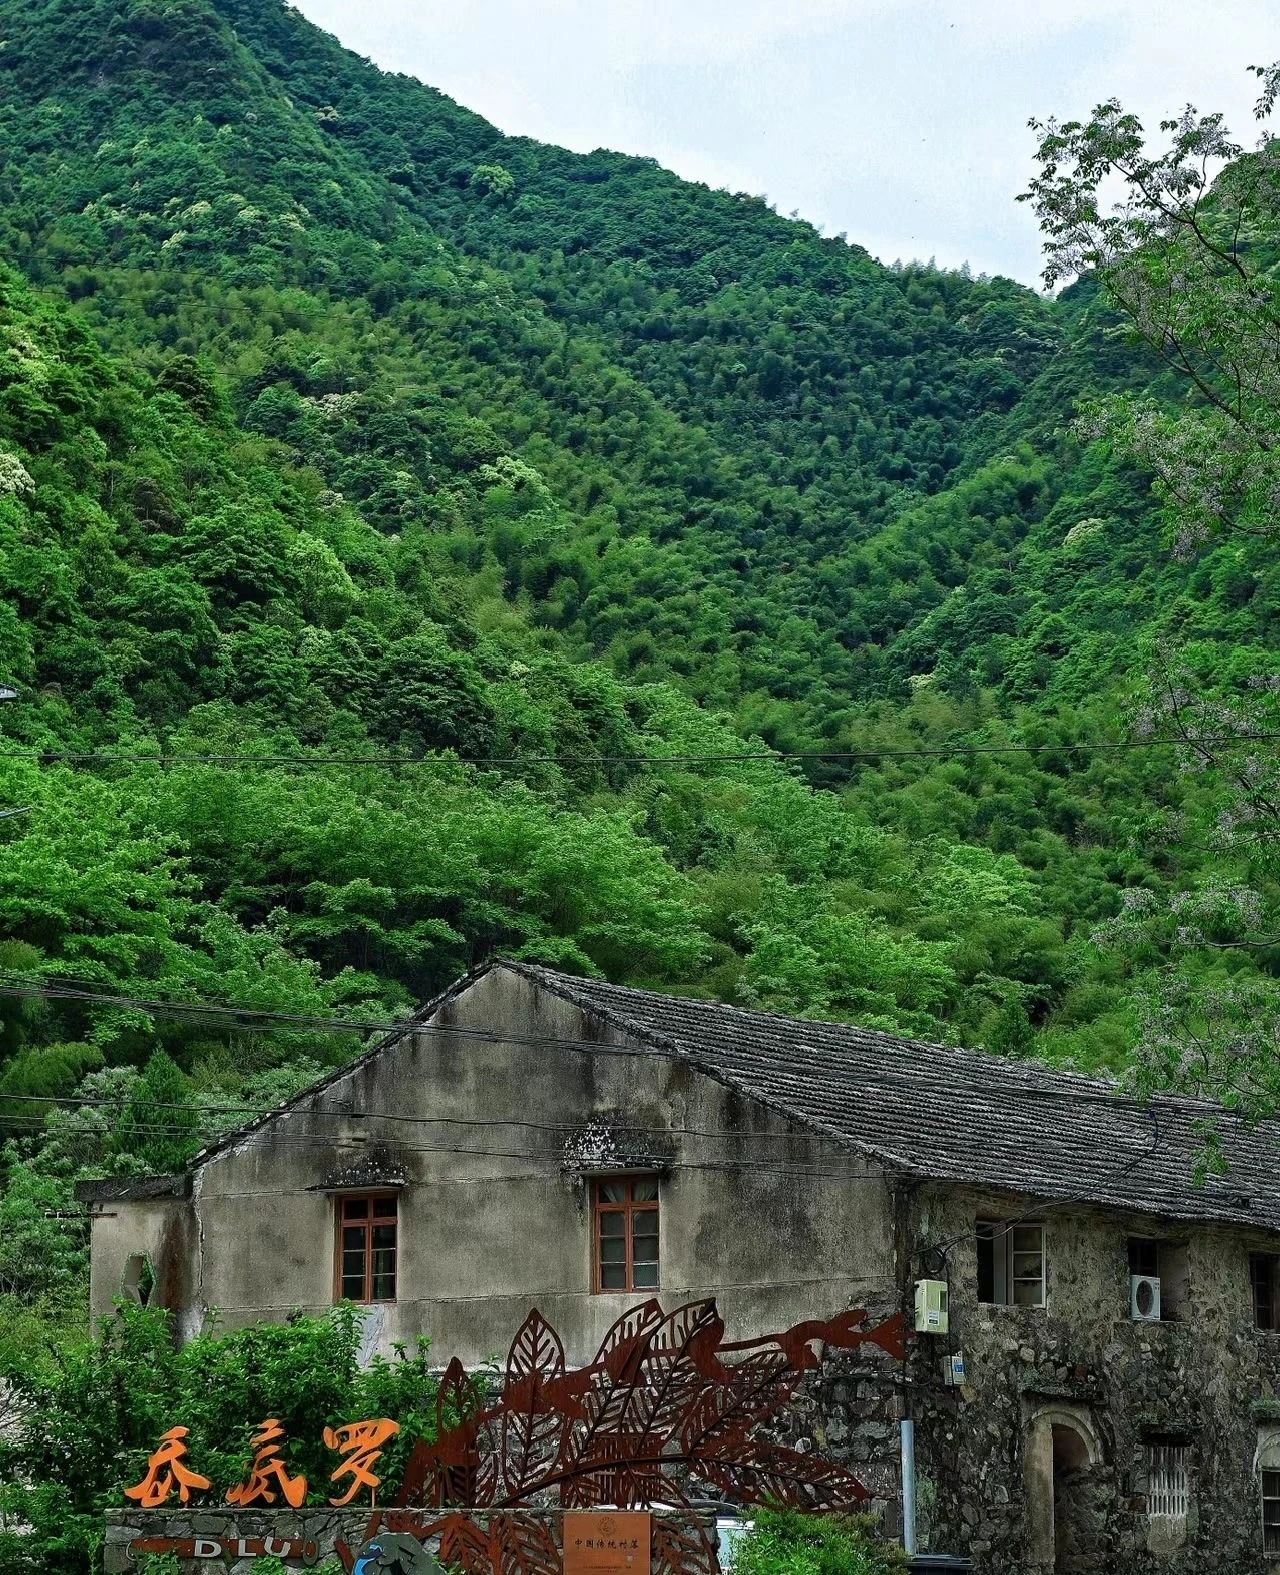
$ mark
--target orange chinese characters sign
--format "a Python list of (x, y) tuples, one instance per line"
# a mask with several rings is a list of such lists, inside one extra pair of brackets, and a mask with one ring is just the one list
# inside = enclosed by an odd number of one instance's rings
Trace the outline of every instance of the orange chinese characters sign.
[(125, 1496), (138, 1502), (140, 1507), (150, 1509), (164, 1504), (176, 1485), (178, 1489), (180, 1502), (185, 1505), (189, 1502), (191, 1490), (208, 1490), (210, 1481), (183, 1465), (187, 1452), (186, 1439), (189, 1429), (177, 1425), (164, 1433), (156, 1450), (148, 1459), (146, 1474), (140, 1483), (124, 1490)]
[(566, 1512), (563, 1517), (563, 1575), (648, 1575), (651, 1557), (651, 1518), (648, 1513), (607, 1511), (599, 1513)]
[(387, 1418), (346, 1424), (336, 1428), (326, 1427), (323, 1432), (324, 1443), (329, 1449), (337, 1451), (346, 1458), (331, 1474), (330, 1480), (335, 1483), (343, 1476), (350, 1475), (350, 1484), (344, 1496), (329, 1500), (334, 1507), (341, 1507), (349, 1503), (361, 1488), (368, 1487), (372, 1498), (381, 1481), (371, 1468), (381, 1454), (383, 1445), (399, 1431), (399, 1424)]
[(284, 1437), (284, 1431), (277, 1419), (270, 1418), (263, 1422), (251, 1440), (254, 1456), (247, 1481), (230, 1490), (226, 1501), (244, 1508), (260, 1501), (268, 1505), (274, 1504), (277, 1494), (270, 1485), (273, 1481), (291, 1507), (300, 1508), (305, 1500), (307, 1488), (306, 1480), (303, 1476), (290, 1477), (281, 1455), (280, 1442)]

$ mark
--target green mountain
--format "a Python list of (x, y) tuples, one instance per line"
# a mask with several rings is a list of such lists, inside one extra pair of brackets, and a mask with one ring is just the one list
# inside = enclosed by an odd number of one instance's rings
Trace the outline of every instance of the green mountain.
[[(1096, 1065), (1123, 1065), (1142, 976), (1088, 939), (1128, 887), (1193, 880), (1209, 848), (1172, 851), (1152, 831), (1161, 814), (1206, 812), (1160, 751), (1081, 749), (1126, 738), (1131, 693), (1157, 640), (1176, 635), (1192, 662), (1226, 675), (1274, 665), (1278, 571), (1248, 541), (1178, 567), (1164, 554), (1146, 480), (1068, 435), (1077, 400), (1105, 388), (1165, 387), (1086, 282), (1053, 302), (1007, 280), (879, 265), (860, 248), (773, 213), (763, 201), (680, 181), (650, 160), (510, 139), (427, 86), (379, 72), (274, 0), (0, 0), (0, 459), (0, 673), (25, 691), (0, 717), (0, 796), (31, 813), (0, 825), (0, 966), (68, 976), (123, 995), (385, 1020), (494, 948), (666, 987)], [(16, 1002), (2, 1016), (0, 1114), (21, 1137), (44, 1112), (13, 1097), (69, 1093), (85, 1075), (129, 1089), (160, 1044), (200, 1103), (274, 1093), (356, 1042), (64, 1001)], [(788, 762), (770, 750), (871, 758)]]

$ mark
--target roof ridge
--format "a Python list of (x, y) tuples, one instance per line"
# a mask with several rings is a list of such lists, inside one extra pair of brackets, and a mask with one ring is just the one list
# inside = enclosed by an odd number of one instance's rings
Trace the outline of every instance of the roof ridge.
[[(991, 1071), (1033, 1089), (1046, 1090), (1046, 1085), (1061, 1083), (1064, 1098), (1074, 1090), (1106, 1095), (1118, 1105), (1146, 1110), (1152, 1103), (1176, 1111), (1198, 1113), (1280, 1133), (1280, 1117), (1251, 1121), (1238, 1111), (1207, 1098), (1161, 1090), (1143, 1097), (1114, 1077), (1086, 1073), (1036, 1060), (1013, 1059), (985, 1049), (939, 1043), (835, 1019), (799, 1017), (775, 1011), (618, 984), (609, 980), (569, 974), (542, 964), (514, 959), (499, 959), (500, 963), (598, 1010), (606, 1010), (590, 993), (593, 987), (622, 995), (675, 1004), (697, 1010), (786, 1026), (789, 1031), (815, 1028), (862, 1035), (885, 1048), (899, 1048), (957, 1059), (980, 1071)], [(611, 1007), (612, 1014), (641, 1037), (687, 1056), (685, 1043)]]
[[(746, 1007), (720, 1001), (644, 989), (562, 972), (545, 965), (505, 958), (500, 963), (543, 981), (586, 994), (593, 985), (617, 993), (674, 1003), (695, 1009), (785, 1025), (789, 1030), (811, 1028), (853, 1032), (871, 1038), (887, 1047), (898, 1047), (956, 1057), (1035, 1082), (1047, 1077), (1111, 1091), (1124, 1098), (1127, 1092), (1116, 1079), (1053, 1066), (1047, 1063), (1014, 1060), (991, 1051), (915, 1038), (855, 1023), (827, 1018), (800, 1017), (766, 1009)], [(1216, 1110), (1210, 1102), (1187, 1099), (1188, 1104), (1204, 1104)]]

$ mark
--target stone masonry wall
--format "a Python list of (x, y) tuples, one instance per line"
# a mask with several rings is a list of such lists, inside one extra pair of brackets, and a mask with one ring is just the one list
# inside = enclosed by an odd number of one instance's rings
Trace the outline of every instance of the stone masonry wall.
[[(427, 1530), (447, 1512), (390, 1510), (374, 1515), (367, 1509), (305, 1508), (301, 1511), (195, 1509), (117, 1510), (108, 1512), (104, 1553), (104, 1575), (135, 1571), (146, 1553), (160, 1551), (157, 1545), (175, 1541), (192, 1544), (177, 1558), (183, 1575), (251, 1575), (258, 1560), (267, 1554), (279, 1557), (287, 1569), (336, 1568), (337, 1544), (342, 1539), (353, 1553), (374, 1533), (403, 1532), (416, 1537), (431, 1553), (437, 1552), (440, 1538)], [(654, 1511), (655, 1530), (659, 1520), (683, 1530), (699, 1529), (715, 1541), (715, 1515), (691, 1511)], [(560, 1511), (523, 1509), (514, 1512), (521, 1520), (544, 1519), (551, 1521), (559, 1542)], [(461, 1512), (484, 1528), (502, 1512)], [(671, 1575), (657, 1562), (657, 1535), (651, 1575)]]
[[(915, 1339), (908, 1369), (910, 1411), (916, 1421), (920, 1545), (970, 1555), (982, 1575), (1033, 1575), (1055, 1569), (1054, 1495), (1058, 1497), (1057, 1569), (1070, 1575), (1138, 1570), (1173, 1575), (1260, 1575), (1277, 1567), (1263, 1552), (1258, 1451), (1267, 1434), (1257, 1420), (1280, 1392), (1280, 1336), (1254, 1329), (1247, 1257), (1251, 1248), (1275, 1251), (1275, 1241), (1219, 1227), (1180, 1227), (1079, 1208), (1044, 1210), (1049, 1304), (1043, 1308), (984, 1306), (977, 1302), (973, 1215), (1009, 1216), (1009, 1200), (954, 1193), (921, 1197), (913, 1225), (914, 1277), (921, 1275), (926, 1243), (949, 1243), (941, 1276), (950, 1281), (950, 1334)], [(1130, 1318), (1127, 1242), (1130, 1235), (1163, 1237), (1185, 1251), (1190, 1285), (1177, 1321), (1145, 1323)], [(1146, 1469), (1149, 1448), (1163, 1443), (1186, 1448), (1190, 1494), (1186, 1519), (1154, 1519), (1148, 1514)], [(967, 1382), (947, 1388), (941, 1374), (949, 1351), (964, 1352)], [(1054, 1478), (1053, 1431), (1080, 1459)]]

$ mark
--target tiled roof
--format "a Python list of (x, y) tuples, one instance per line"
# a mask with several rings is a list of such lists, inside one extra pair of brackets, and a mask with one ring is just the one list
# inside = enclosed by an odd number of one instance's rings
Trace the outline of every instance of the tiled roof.
[[(1280, 1121), (1247, 1124), (1202, 1102), (1160, 1096), (1146, 1103), (1120, 1093), (1113, 1085), (1028, 1062), (909, 1040), (855, 1026), (781, 1016), (616, 986), (527, 964), (502, 963), (613, 1026), (692, 1065), (802, 1123), (908, 1173), (1002, 1188), (1044, 1199), (1070, 1198), (1178, 1219), (1218, 1219), (1280, 1231)], [(1217, 1118), (1229, 1172), (1196, 1185), (1194, 1164), (1203, 1147), (1203, 1122)]]
[[(465, 991), (491, 967), (511, 970), (659, 1053), (671, 1055), (839, 1143), (908, 1174), (1009, 1190), (1033, 1198), (1090, 1202), (1173, 1219), (1222, 1220), (1280, 1233), (1280, 1120), (1247, 1125), (1210, 1104), (1165, 1096), (1142, 1102), (1101, 1081), (1021, 1061), (907, 1039), (850, 1025), (782, 1016), (607, 984), (524, 963), (502, 961), (475, 969), (421, 1009), (410, 1023), (282, 1105), (209, 1143), (182, 1176), (77, 1183), (76, 1197), (98, 1203), (135, 1197), (184, 1196), (192, 1172), (374, 1057)], [(1208, 1122), (1216, 1122), (1228, 1172), (1196, 1185), (1194, 1175)]]

